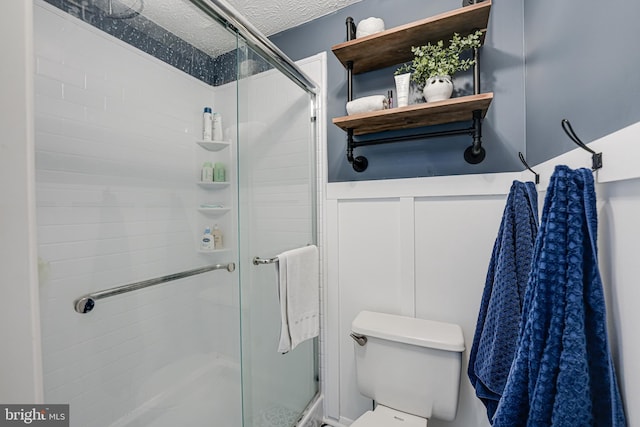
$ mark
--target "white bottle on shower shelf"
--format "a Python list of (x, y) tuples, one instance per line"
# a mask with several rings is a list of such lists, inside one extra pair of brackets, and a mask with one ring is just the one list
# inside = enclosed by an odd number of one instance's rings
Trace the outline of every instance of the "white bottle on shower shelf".
[(222, 237), (222, 233), (218, 226), (218, 224), (215, 224), (213, 231), (211, 233), (213, 237), (213, 247), (216, 249), (222, 249), (223, 243)]
[(213, 133), (213, 140), (216, 141), (222, 141), (223, 139), (223, 134), (222, 123), (221, 114), (216, 112), (214, 113), (213, 114), (213, 121), (212, 125)]
[(204, 141), (212, 141), (213, 119), (212, 111), (210, 107), (205, 107), (203, 115), (203, 132), (202, 136)]
[(203, 164), (201, 171), (201, 181), (204, 182), (211, 182), (213, 181), (214, 173), (214, 168), (212, 163), (208, 161)]
[(214, 236), (212, 235), (210, 227), (206, 227), (201, 239), (200, 249), (204, 251), (210, 251), (214, 249)]

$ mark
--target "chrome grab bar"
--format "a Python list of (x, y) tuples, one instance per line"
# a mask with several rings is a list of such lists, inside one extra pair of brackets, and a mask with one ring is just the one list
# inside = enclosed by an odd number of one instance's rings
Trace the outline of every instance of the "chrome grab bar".
[(264, 259), (257, 256), (253, 258), (253, 264), (256, 265), (270, 264), (274, 263), (278, 261), (278, 257), (276, 257), (265, 259)]
[(121, 294), (172, 281), (211, 271), (222, 269), (232, 272), (235, 270), (235, 262), (225, 264), (217, 264), (185, 271), (178, 273), (163, 276), (136, 282), (129, 284), (111, 288), (93, 293), (87, 294), (79, 298), (74, 301), (74, 307), (75, 311), (82, 314), (90, 312), (94, 308), (96, 300), (102, 299)]

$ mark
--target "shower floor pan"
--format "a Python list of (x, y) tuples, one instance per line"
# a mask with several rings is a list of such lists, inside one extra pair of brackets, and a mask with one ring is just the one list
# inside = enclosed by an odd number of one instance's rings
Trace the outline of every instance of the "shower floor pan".
[[(163, 390), (109, 426), (111, 427), (215, 427), (237, 427), (242, 425), (240, 377), (240, 367), (238, 362), (210, 355), (200, 355), (161, 370), (142, 387)], [(190, 368), (189, 374), (184, 375), (185, 366)]]

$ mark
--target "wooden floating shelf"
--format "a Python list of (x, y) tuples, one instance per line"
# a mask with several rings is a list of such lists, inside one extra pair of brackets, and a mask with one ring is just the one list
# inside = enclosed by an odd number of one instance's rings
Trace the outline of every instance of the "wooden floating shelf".
[(449, 40), (453, 33), (457, 32), (463, 36), (467, 35), (477, 30), (486, 32), (491, 6), (491, 0), (486, 0), (482, 2), (387, 30), (364, 37), (338, 44), (332, 47), (332, 51), (346, 68), (349, 61), (353, 61), (353, 73), (358, 74), (406, 62), (413, 58), (410, 46), (419, 46), (440, 40)]
[(362, 135), (386, 131), (420, 127), (456, 122), (472, 120), (473, 111), (481, 109), (483, 118), (493, 99), (493, 93), (484, 93), (482, 94), (453, 98), (447, 100), (418, 104), (395, 108), (334, 118), (333, 123), (344, 130), (353, 129), (354, 135)]
[(208, 254), (221, 253), (228, 252), (231, 250), (229, 249), (224, 248), (222, 249), (215, 249), (209, 250), (199, 249), (198, 252), (202, 254)]

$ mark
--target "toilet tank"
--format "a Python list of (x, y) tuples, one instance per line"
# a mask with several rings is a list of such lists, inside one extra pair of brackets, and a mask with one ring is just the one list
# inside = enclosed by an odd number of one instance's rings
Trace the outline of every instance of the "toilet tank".
[(461, 354), (464, 350), (464, 340), (461, 327), (455, 324), (434, 321), (368, 311), (363, 311), (352, 321), (352, 333), (357, 336), (364, 336), (368, 339), (364, 345), (354, 342), (357, 383), (361, 394), (375, 400), (379, 404), (404, 412), (426, 418), (435, 418), (447, 421), (454, 420), (457, 410), (461, 364)]

